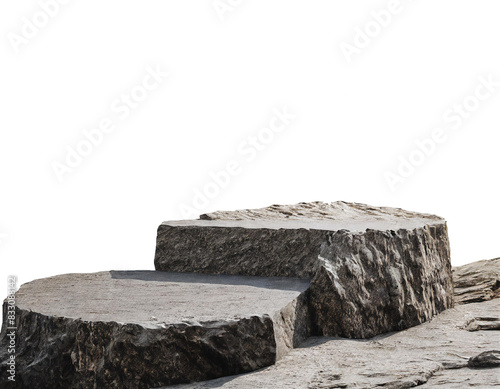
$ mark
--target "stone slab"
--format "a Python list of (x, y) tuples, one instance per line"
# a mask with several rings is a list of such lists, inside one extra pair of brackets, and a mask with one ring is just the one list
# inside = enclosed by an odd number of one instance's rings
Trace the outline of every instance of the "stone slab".
[[(68, 274), (37, 280), (23, 285), (16, 294), (17, 347), (16, 352), (17, 388), (146, 388), (183, 382), (190, 382), (256, 370), (274, 363), (310, 335), (310, 320), (304, 293), (310, 284), (307, 280), (295, 279), (172, 273), (148, 271), (113, 271), (87, 274)], [(4, 321), (0, 342), (1, 377), (6, 380), (6, 325)]]
[(453, 292), (448, 235), (445, 220), (437, 216), (406, 211), (401, 209), (342, 202), (330, 203), (315, 202), (292, 205), (276, 205), (262, 209), (218, 212), (202, 215), (199, 220), (164, 222), (158, 229), (155, 263), (156, 270), (218, 274), (228, 274), (309, 278), (311, 282), (309, 299), (313, 323), (313, 331), (318, 335), (366, 338), (385, 332), (404, 329), (423, 322), (440, 312), (453, 306)]

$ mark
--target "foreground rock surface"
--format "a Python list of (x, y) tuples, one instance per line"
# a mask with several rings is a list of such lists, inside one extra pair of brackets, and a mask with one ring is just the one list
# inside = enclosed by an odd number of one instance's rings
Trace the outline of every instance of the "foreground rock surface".
[(202, 215), (200, 220), (169, 222), (163, 223), (158, 230), (155, 266), (157, 270), (187, 272), (309, 278), (311, 282), (309, 300), (315, 335), (368, 338), (381, 333), (404, 329), (423, 322), (440, 312), (453, 306), (453, 293), (448, 236), (445, 220), (436, 216), (415, 213), (393, 208), (377, 207), (345, 202), (327, 203), (316, 202), (285, 206), (272, 206), (264, 209), (223, 212)]
[[(142, 388), (203, 380), (251, 371), (270, 365), (307, 337), (310, 332), (309, 318), (304, 293), (310, 283), (306, 280), (283, 278), (270, 278), (189, 274), (177, 274), (149, 271), (113, 271), (89, 274), (70, 274), (37, 280), (23, 285), (16, 294), (16, 321), (17, 333), (16, 356), (16, 388)], [(1, 388), (6, 386), (7, 336), (4, 322), (0, 342)]]
[(398, 389), (417, 387), (424, 388), (462, 389), (466, 388), (489, 389), (500, 387), (500, 368), (496, 367), (499, 363), (500, 337), (499, 331), (468, 331), (467, 326), (471, 319), (479, 317), (487, 317), (499, 319), (500, 298), (486, 302), (461, 305), (442, 313), (431, 321), (404, 331), (378, 336), (369, 340), (357, 340), (338, 338), (311, 338), (299, 348), (294, 350), (275, 365), (257, 372), (205, 382), (173, 387), (177, 389), (206, 389), (210, 388), (227, 389), (290, 389), (350, 388), (363, 389), (373, 388)]
[(455, 290), (455, 303), (462, 304), (485, 301), (500, 297), (500, 258), (495, 259), (479, 261), (464, 265), (459, 267), (453, 268), (453, 274)]

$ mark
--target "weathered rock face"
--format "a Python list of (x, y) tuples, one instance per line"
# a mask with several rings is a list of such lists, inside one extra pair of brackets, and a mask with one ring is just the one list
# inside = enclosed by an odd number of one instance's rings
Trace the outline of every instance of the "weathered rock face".
[[(272, 364), (310, 335), (310, 327), (307, 301), (304, 293), (310, 283), (306, 280), (294, 279), (184, 274), (144, 271), (129, 271), (86, 274), (71, 274), (42, 279), (23, 285), (16, 294), (16, 321), (17, 333), (16, 356), (16, 388), (148, 388), (184, 382), (197, 381), (252, 371)], [(5, 321), (0, 340), (0, 372), (2, 380), (6, 380), (7, 342)], [(0, 387), (4, 387), (8, 382), (2, 381)]]
[[(159, 227), (155, 260), (156, 271), (107, 272), (58, 276), (26, 283), (16, 294), (16, 387), (33, 389), (52, 388), (151, 388), (250, 372), (287, 359), (306, 338), (316, 335), (368, 338), (419, 324), (454, 304), (446, 222), (439, 217), (400, 210), (337, 202), (329, 204), (314, 203), (202, 215), (201, 220), (164, 223)], [(316, 381), (331, 387), (345, 387), (344, 382), (365, 383), (360, 377), (349, 381), (349, 374), (327, 371), (336, 363), (348, 362), (351, 345), (373, 344), (345, 339), (339, 346), (326, 347), (329, 356), (320, 361), (301, 355), (302, 360), (291, 364), (292, 370), (272, 378), (273, 386), (266, 377), (253, 383), (245, 379), (234, 387), (243, 388), (303, 387), (316, 388)], [(474, 315), (461, 322), (460, 332), (474, 338), (486, 329), (495, 330), (499, 318), (488, 315)], [(470, 354), (465, 362), (444, 361), (442, 366), (464, 368), (496, 365), (498, 353), (483, 348), (486, 354)], [(383, 383), (386, 387), (408, 387), (407, 382), (419, 382), (421, 376), (429, 378), (435, 371), (421, 373), (423, 365), (409, 366), (415, 374)], [(8, 337), (4, 313), (4, 324), (0, 338), (0, 380), (6, 379)], [(324, 367), (306, 381), (292, 381), (289, 376), (302, 377), (311, 365)], [(306, 340), (311, 350), (329, 340)], [(359, 348), (373, 358), (379, 357), (373, 349)], [(386, 337), (378, 337), (374, 344), (375, 350)], [(371, 383), (381, 383), (375, 370)], [(390, 353), (379, 356), (390, 360)], [(419, 342), (426, 337), (418, 332)], [(7, 384), (0, 381), (0, 389)]]
[(498, 331), (467, 331), (466, 327), (471, 317), (499, 317), (500, 307), (500, 299), (485, 302), (461, 305), (442, 313), (428, 322), (404, 331), (377, 336), (369, 340), (356, 340), (341, 338), (328, 338), (314, 337), (309, 339), (299, 348), (292, 351), (284, 358), (271, 367), (249, 374), (173, 387), (177, 389), (262, 389), (302, 389), (347, 388), (365, 389), (382, 388), (386, 389), (423, 388), (463, 389), (467, 388), (482, 389), (490, 389), (500, 387), (500, 339)]
[(384, 332), (404, 329), (423, 322), (440, 312), (452, 306), (452, 288), (449, 270), (449, 257), (447, 231), (444, 225), (434, 225), (414, 230), (383, 231), (369, 230), (363, 233), (351, 233), (343, 230), (328, 235), (328, 243), (323, 245), (319, 256), (320, 266), (311, 283), (311, 302), (319, 334), (357, 338), (368, 338)]
[(170, 222), (163, 223), (158, 230), (155, 266), (157, 270), (207, 273), (310, 278), (311, 283), (309, 300), (315, 333), (321, 335), (366, 338), (382, 333), (406, 328), (423, 322), (439, 312), (453, 306), (450, 255), (446, 224), (443, 219), (430, 215), (413, 213), (398, 209), (374, 207), (358, 204), (340, 202), (328, 203), (300, 203), (294, 206), (274, 206), (262, 209), (212, 213), (201, 216), (201, 220)]
[(500, 367), (500, 350), (489, 350), (491, 351), (486, 351), (474, 357), (471, 357), (468, 362), (468, 366), (475, 368), (485, 368)]
[(455, 289), (455, 302), (458, 304), (464, 304), (474, 302), (486, 301), (491, 299), (500, 297), (500, 258), (495, 259), (479, 261), (464, 265), (459, 267), (453, 268), (453, 273)]

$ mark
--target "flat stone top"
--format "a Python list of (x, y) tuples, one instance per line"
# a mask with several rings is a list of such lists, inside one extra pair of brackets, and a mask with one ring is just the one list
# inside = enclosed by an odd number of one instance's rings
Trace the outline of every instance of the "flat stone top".
[(49, 316), (77, 318), (87, 321), (113, 321), (121, 323), (136, 323), (148, 328), (158, 328), (170, 324), (185, 323), (189, 324), (216, 321), (226, 321), (254, 315), (273, 314), (285, 306), (309, 287), (309, 281), (295, 278), (259, 277), (173, 273), (157, 271), (110, 271), (106, 272), (79, 274), (67, 274), (36, 280), (22, 285), (16, 294), (16, 302), (19, 308), (26, 309)]
[(273, 205), (266, 208), (231, 211), (219, 211), (201, 215), (199, 220), (168, 221), (161, 225), (174, 226), (229, 227), (278, 229), (282, 228), (289, 229), (308, 229), (338, 231), (337, 230), (361, 231), (368, 229), (383, 230), (414, 229), (425, 225), (440, 224), (444, 222), (443, 218), (434, 215), (411, 212), (397, 208), (383, 207), (375, 207), (363, 204), (339, 201), (331, 203), (318, 202), (300, 203), (293, 205)]

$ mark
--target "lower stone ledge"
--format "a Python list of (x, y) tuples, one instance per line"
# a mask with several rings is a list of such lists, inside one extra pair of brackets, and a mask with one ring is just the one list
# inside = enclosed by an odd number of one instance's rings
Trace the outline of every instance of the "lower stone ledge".
[[(139, 271), (64, 275), (34, 281), (22, 286), (16, 295), (16, 388), (148, 388), (185, 382), (198, 381), (253, 371), (272, 364), (302, 339), (309, 335), (307, 306), (303, 294), (309, 285), (308, 281), (297, 279), (225, 276)], [(4, 322), (1, 339), (0, 366), (2, 380), (7, 376), (7, 327)]]

